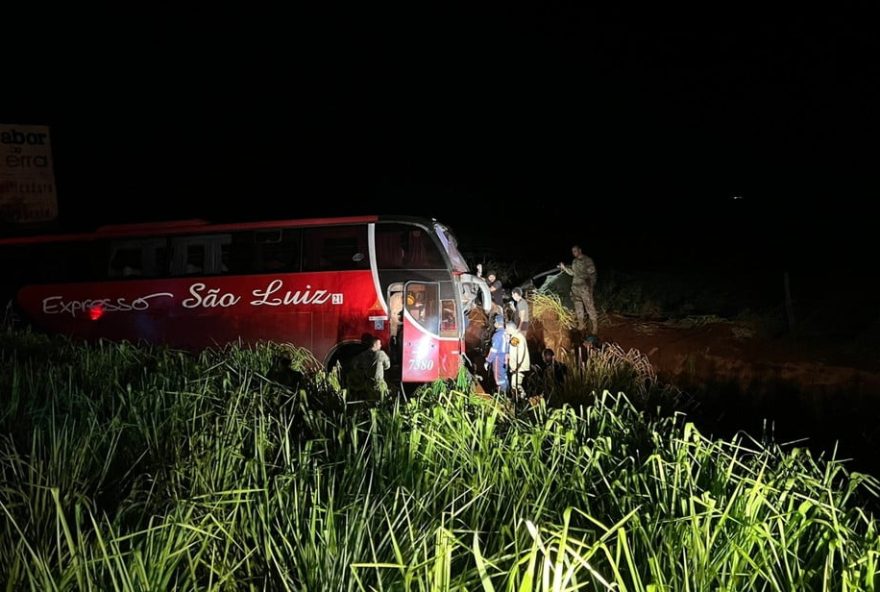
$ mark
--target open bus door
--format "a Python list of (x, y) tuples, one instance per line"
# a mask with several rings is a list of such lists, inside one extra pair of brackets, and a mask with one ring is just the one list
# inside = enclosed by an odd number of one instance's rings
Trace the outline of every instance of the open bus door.
[(402, 381), (407, 382), (430, 382), (438, 379), (440, 375), (440, 342), (439, 338), (440, 320), (440, 291), (438, 282), (420, 282), (412, 281), (405, 284), (403, 304), (402, 349)]
[(390, 338), (388, 346), (392, 367), (401, 365), (402, 355), (402, 333), (404, 301), (404, 287), (402, 282), (395, 282), (389, 285), (386, 295), (389, 311), (389, 330)]

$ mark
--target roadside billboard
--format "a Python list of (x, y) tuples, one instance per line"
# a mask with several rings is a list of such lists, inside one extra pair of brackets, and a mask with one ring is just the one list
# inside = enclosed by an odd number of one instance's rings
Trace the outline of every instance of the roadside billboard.
[(0, 124), (0, 224), (19, 225), (28, 225), (48, 223), (56, 220), (58, 215), (57, 200), (50, 139), (48, 126)]

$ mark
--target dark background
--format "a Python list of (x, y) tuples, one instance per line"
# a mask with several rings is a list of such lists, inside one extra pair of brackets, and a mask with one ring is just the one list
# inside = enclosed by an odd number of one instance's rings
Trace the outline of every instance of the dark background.
[[(599, 267), (598, 304), (610, 310), (644, 312), (644, 304), (658, 304), (664, 313), (734, 315), (759, 310), (762, 335), (796, 337), (795, 357), (875, 369), (880, 326), (880, 288), (876, 260), (878, 104), (878, 37), (873, 16), (844, 12), (804, 13), (802, 7), (746, 11), (743, 4), (713, 4), (717, 12), (675, 11), (666, 3), (650, 14), (634, 6), (617, 16), (546, 2), (528, 14), (507, 8), (419, 9), (340, 8), (326, 13), (265, 12), (257, 5), (225, 12), (213, 5), (186, 15), (179, 6), (122, 14), (117, 9), (61, 16), (47, 5), (36, 18), (6, 17), (0, 27), (0, 122), (51, 125), (59, 193), (59, 230), (88, 229), (105, 223), (191, 218), (226, 221), (364, 214), (432, 215), (454, 227), (469, 258), (516, 261), (516, 273), (569, 259), (571, 243), (579, 242)], [(707, 382), (708, 404), (696, 414), (716, 430), (761, 429), (761, 418), (777, 418), (794, 435), (811, 434), (823, 445), (845, 435), (870, 463), (876, 446), (874, 398), (848, 384), (820, 399), (794, 397), (782, 384), (725, 389)], [(785, 313), (783, 278), (788, 271), (798, 333)]]
[(215, 221), (381, 213), (436, 216), (457, 230), (464, 246), (501, 248), (514, 255), (559, 261), (576, 241), (603, 266), (686, 267), (861, 272), (872, 265), (876, 179), (878, 45), (864, 15), (748, 12), (602, 15), (552, 5), (527, 14), (509, 10), (336, 11), (330, 14), (240, 13), (213, 8), (197, 13), (118, 14), (104, 12), (7, 30), (0, 122), (51, 125), (62, 229), (89, 228), (103, 223), (197, 217)]

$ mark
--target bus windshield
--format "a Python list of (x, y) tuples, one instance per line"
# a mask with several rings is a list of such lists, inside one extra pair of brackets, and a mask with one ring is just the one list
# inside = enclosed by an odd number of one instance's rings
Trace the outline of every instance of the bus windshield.
[(468, 265), (458, 249), (457, 245), (457, 241), (448, 228), (439, 223), (435, 223), (435, 228), (443, 246), (450, 260), (453, 271), (457, 272), (466, 273), (469, 271)]

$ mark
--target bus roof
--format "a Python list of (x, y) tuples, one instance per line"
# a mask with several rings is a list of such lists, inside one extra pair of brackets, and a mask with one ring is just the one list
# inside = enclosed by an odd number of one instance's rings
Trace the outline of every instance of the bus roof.
[(379, 221), (379, 216), (352, 216), (343, 217), (295, 219), (236, 223), (224, 223), (214, 224), (204, 220), (198, 219), (143, 223), (111, 225), (103, 226), (92, 232), (23, 236), (0, 240), (0, 246), (95, 240), (109, 238), (121, 238), (160, 235), (170, 235), (258, 230), (280, 228), (310, 227), (367, 223)]

